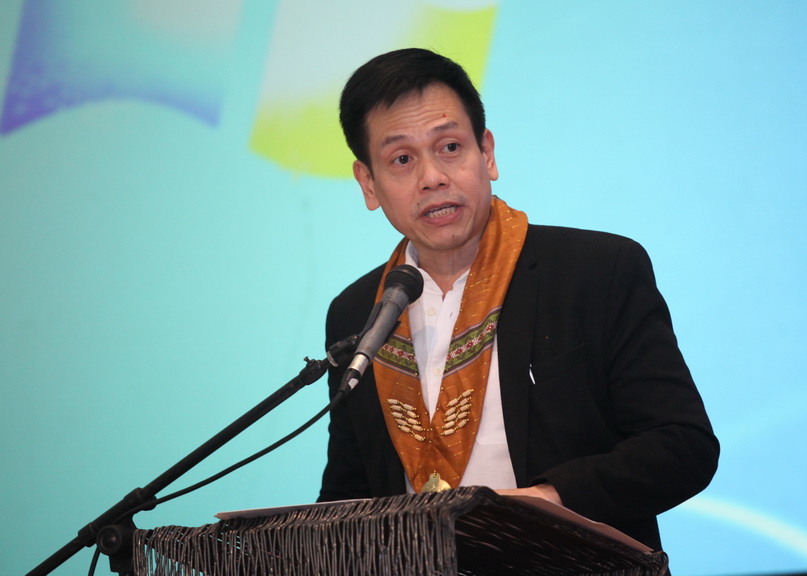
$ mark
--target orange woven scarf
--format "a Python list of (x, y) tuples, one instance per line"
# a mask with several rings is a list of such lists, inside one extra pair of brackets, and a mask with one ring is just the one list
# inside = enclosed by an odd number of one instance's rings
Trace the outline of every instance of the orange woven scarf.
[[(430, 422), (423, 398), (407, 311), (403, 315), (399, 326), (374, 359), (374, 372), (378, 391), (388, 430), (407, 474), (416, 492), (420, 492), (434, 472), (452, 488), (458, 486), (468, 463), (479, 425), (489, 372), (494, 338), (501, 308), (526, 236), (528, 223), (525, 213), (510, 208), (500, 199), (493, 197), (490, 216), (481, 241), (479, 251), (471, 267), (462, 297), (460, 312), (454, 327), (436, 408)], [(387, 265), (384, 275), (392, 268), (405, 262), (406, 238), (397, 247)], [(382, 297), (383, 283), (378, 289), (377, 300)]]

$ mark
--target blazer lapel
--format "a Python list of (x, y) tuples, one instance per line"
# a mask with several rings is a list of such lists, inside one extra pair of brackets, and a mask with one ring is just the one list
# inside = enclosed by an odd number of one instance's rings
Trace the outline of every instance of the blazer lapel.
[(534, 234), (531, 226), (504, 302), (497, 330), (499, 367), (502, 404), (508, 446), (518, 487), (527, 486), (529, 481), (527, 470), (529, 399), (532, 382), (530, 374), (538, 294), (538, 274), (532, 241)]

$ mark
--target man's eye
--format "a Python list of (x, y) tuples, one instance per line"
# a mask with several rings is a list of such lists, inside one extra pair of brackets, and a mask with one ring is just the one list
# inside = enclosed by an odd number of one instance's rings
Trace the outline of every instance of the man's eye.
[(454, 142), (447, 144), (445, 148), (449, 152), (453, 152), (459, 149), (459, 143), (455, 142)]
[(407, 155), (402, 155), (395, 158), (395, 159), (393, 163), (395, 164), (402, 165), (408, 164), (411, 158)]

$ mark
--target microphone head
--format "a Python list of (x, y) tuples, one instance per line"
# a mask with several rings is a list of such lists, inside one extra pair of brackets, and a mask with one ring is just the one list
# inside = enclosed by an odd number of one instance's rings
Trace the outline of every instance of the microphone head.
[(384, 289), (395, 287), (402, 289), (409, 298), (409, 303), (416, 301), (422, 294), (424, 282), (422, 275), (414, 266), (404, 264), (393, 268), (387, 275), (384, 282)]

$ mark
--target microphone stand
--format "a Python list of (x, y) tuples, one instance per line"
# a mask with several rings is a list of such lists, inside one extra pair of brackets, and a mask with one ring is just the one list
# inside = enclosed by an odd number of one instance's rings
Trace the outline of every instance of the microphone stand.
[(359, 340), (359, 335), (353, 335), (330, 346), (326, 359), (318, 361), (305, 358), (306, 366), (297, 376), (169, 469), (143, 488), (135, 489), (93, 521), (82, 528), (76, 537), (31, 571), (27, 576), (46, 576), (83, 548), (97, 544), (102, 553), (109, 555), (111, 570), (123, 576), (133, 574), (132, 559), (132, 531), (136, 528), (131, 518), (137, 511), (154, 509), (155, 504), (150, 504), (158, 493), (305, 386), (315, 382), (332, 366), (336, 367), (351, 358)]

